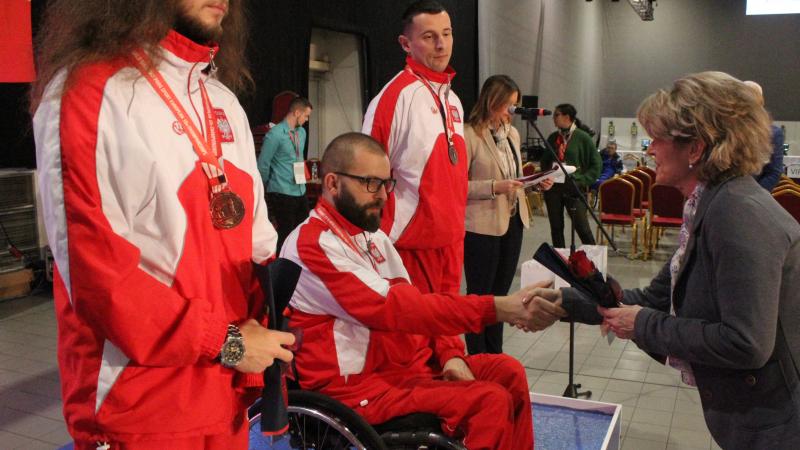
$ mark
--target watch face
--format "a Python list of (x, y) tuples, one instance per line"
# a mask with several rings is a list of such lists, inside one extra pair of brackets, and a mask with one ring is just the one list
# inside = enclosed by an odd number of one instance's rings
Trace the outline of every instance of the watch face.
[(231, 367), (237, 365), (243, 359), (244, 353), (244, 346), (241, 339), (229, 339), (224, 345), (220, 357), (221, 363), (225, 366)]

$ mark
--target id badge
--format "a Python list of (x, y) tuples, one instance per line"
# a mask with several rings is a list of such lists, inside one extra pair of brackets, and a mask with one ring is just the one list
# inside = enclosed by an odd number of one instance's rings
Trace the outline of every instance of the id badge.
[(294, 179), (296, 184), (306, 184), (307, 180), (306, 173), (306, 166), (304, 162), (294, 162), (293, 167)]

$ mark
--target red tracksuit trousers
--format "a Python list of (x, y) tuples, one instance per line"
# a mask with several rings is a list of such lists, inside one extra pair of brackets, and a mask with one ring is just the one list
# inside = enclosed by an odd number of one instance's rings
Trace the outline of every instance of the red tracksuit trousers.
[(528, 386), (524, 369), (517, 360), (506, 355), (480, 354), (466, 357), (466, 361), (475, 377), (476, 381), (446, 381), (439, 379), (432, 379), (425, 375), (413, 376), (397, 381), (394, 387), (378, 398), (370, 401), (368, 405), (357, 409), (370, 423), (377, 424), (399, 416), (419, 412), (434, 414), (441, 418), (443, 431), (450, 436), (464, 437), (465, 446), (471, 450), (487, 449), (518, 450), (529, 450), (533, 448), (533, 426)]

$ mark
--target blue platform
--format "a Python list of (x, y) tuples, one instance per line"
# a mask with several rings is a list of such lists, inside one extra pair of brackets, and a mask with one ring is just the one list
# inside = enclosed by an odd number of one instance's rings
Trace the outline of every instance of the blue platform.
[[(620, 405), (544, 395), (532, 394), (532, 403), (536, 450), (619, 450)], [(291, 450), (288, 438), (281, 439), (274, 443), (268, 438), (261, 436), (259, 425), (255, 423), (250, 432), (250, 450)], [(72, 443), (59, 450), (72, 450)]]

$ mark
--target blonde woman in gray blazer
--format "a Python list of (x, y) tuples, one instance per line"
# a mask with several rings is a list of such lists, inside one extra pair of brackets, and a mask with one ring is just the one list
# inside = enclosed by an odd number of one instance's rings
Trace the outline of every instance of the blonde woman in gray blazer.
[(542, 294), (552, 301), (561, 300), (580, 322), (601, 323), (621, 338), (630, 339), (641, 349), (680, 372), (683, 383), (697, 387), (706, 423), (716, 443), (725, 450), (800, 449), (800, 225), (751, 176), (759, 173), (771, 153), (771, 120), (754, 91), (742, 82), (722, 72), (705, 72), (678, 79), (670, 90), (663, 89), (644, 100), (637, 117), (653, 140), (648, 153), (656, 159), (656, 183), (676, 186), (687, 198), (677, 252), (645, 289), (625, 289), (621, 308), (601, 309), (572, 288)]
[[(464, 254), (467, 293), (474, 294), (506, 295), (513, 279), (519, 258), (523, 229), (529, 227), (528, 205), (522, 183), (515, 180), (522, 175), (519, 132), (510, 124), (511, 118), (508, 109), (519, 102), (520, 92), (515, 82), (506, 75), (494, 75), (486, 80), (465, 129), (469, 177)], [(485, 328), (483, 333), (466, 335), (467, 348), (470, 354), (485, 353), (502, 353), (502, 322)], [(552, 182), (545, 185), (548, 189)]]

